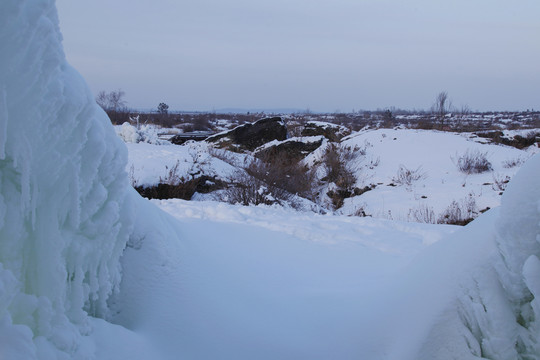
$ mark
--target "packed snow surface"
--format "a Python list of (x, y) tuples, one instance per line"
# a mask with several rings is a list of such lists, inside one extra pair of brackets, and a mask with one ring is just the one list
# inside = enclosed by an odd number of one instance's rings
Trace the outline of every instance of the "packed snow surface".
[(78, 74), (65, 63), (53, 0), (4, 0), (0, 7), (0, 359), (375, 359), (398, 360), (435, 359), (534, 359), (539, 357), (540, 305), (540, 228), (540, 156), (528, 161), (508, 186), (500, 208), (489, 211), (465, 228), (333, 215), (320, 215), (273, 207), (242, 207), (212, 202), (148, 201), (129, 188), (126, 149)]

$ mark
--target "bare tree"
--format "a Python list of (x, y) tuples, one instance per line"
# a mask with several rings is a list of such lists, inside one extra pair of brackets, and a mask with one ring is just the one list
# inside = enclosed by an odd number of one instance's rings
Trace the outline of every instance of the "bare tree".
[(471, 111), (468, 105), (462, 105), (460, 109), (457, 112), (457, 114), (455, 126), (456, 130), (460, 131), (464, 130), (464, 123), (470, 115)]
[(108, 95), (105, 91), (101, 91), (97, 94), (96, 99), (97, 104), (105, 110), (107, 110), (109, 107), (109, 99)]
[(108, 93), (105, 91), (100, 91), (96, 97), (96, 101), (104, 110), (108, 110), (116, 112), (122, 110), (126, 105), (126, 101), (124, 100), (125, 92), (119, 88), (118, 90)]
[(117, 112), (126, 106), (126, 101), (124, 100), (125, 92), (120, 89), (119, 89), (115, 91), (111, 91), (109, 94), (110, 109), (116, 112)]
[(96, 97), (96, 101), (107, 113), (113, 124), (120, 123), (128, 120), (128, 112), (126, 108), (126, 101), (124, 100), (125, 92), (120, 89), (108, 93), (104, 91), (99, 92)]
[(435, 115), (437, 120), (439, 123), (441, 129), (443, 128), (446, 116), (450, 111), (451, 106), (451, 102), (448, 97), (448, 93), (445, 91), (443, 91), (438, 94), (432, 107), (432, 111)]

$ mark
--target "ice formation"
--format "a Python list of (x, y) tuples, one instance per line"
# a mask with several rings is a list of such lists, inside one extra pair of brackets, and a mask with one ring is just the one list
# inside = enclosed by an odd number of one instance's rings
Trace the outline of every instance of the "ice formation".
[(468, 323), (477, 341), (477, 355), (495, 359), (531, 359), (540, 357), (540, 345), (538, 341), (540, 334), (540, 213), (540, 188), (537, 183), (540, 176), (540, 157), (536, 156), (524, 165), (509, 185), (502, 200), (499, 219), (496, 224), (496, 237), (497, 255), (493, 262), (495, 271), (487, 274), (480, 274), (477, 281), (479, 285), (470, 292), (477, 294), (469, 297), (469, 303), (481, 304), (481, 311), (470, 311), (466, 312), (470, 319)]
[[(458, 239), (452, 239), (452, 250), (445, 248), (433, 257), (440, 260), (436, 267), (424, 268), (424, 271), (447, 267), (443, 276), (439, 276), (430, 287), (424, 287), (423, 297), (433, 298), (433, 293), (443, 293), (446, 297), (438, 299), (438, 309), (425, 324), (425, 337), (420, 341), (416, 340), (416, 352), (410, 359), (475, 359), (482, 358), (502, 360), (519, 359), (537, 359), (540, 355), (540, 347), (538, 341), (540, 334), (540, 189), (537, 184), (540, 174), (540, 156), (537, 155), (527, 162), (510, 183), (502, 199), (501, 207), (484, 215), (455, 235)], [(446, 260), (454, 263), (445, 265)]]
[(125, 167), (127, 154), (106, 115), (95, 103), (92, 95), (81, 76), (67, 64), (62, 48), (54, 0), (3, 0), (0, 4), (0, 344), (2, 358), (33, 358), (37, 354), (44, 358), (74, 358), (80, 350), (80, 336), (88, 331), (87, 314), (102, 317), (107, 315), (107, 298), (117, 289), (121, 276), (119, 260), (132, 227), (131, 213), (126, 194), (128, 183)]

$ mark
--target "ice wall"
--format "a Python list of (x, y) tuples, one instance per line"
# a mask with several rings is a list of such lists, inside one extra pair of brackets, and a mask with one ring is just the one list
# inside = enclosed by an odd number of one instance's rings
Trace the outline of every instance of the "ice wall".
[(125, 147), (117, 137), (106, 115), (97, 105), (80, 75), (67, 64), (62, 48), (54, 0), (1, 0), (0, 5), (0, 340), (1, 358), (16, 358), (14, 354), (25, 354), (24, 358), (45, 357), (60, 349), (67, 358), (76, 357), (81, 343), (79, 337), (87, 331), (86, 313), (102, 317), (107, 315), (107, 300), (119, 283), (121, 275), (119, 260), (132, 226), (130, 205), (127, 200), (128, 179), (124, 169), (127, 159)]
[(488, 333), (488, 340), (482, 342), (484, 353), (494, 359), (540, 359), (540, 217), (540, 187), (538, 183), (540, 176), (540, 157), (537, 155), (524, 165), (510, 183), (502, 199), (500, 214), (496, 227), (497, 233), (496, 240), (499, 256), (495, 264), (497, 283), (504, 298), (505, 310), (501, 309), (502, 306), (487, 306), (480, 321), (485, 323), (484, 317), (489, 316), (489, 324), (495, 334), (495, 339)]
[[(503, 196), (500, 208), (482, 216), (456, 235), (456, 239), (447, 239), (454, 249), (453, 264), (445, 270), (459, 279), (456, 286), (439, 277), (433, 281), (433, 286), (424, 289), (426, 294), (446, 292), (447, 296), (436, 304), (440, 309), (430, 320), (425, 332), (427, 335), (420, 344), (420, 351), (407, 359), (492, 359), (497, 360), (540, 359), (540, 188), (537, 183), (540, 178), (540, 154), (526, 163), (510, 183)], [(439, 269), (441, 263), (450, 256), (448, 251), (433, 254)]]

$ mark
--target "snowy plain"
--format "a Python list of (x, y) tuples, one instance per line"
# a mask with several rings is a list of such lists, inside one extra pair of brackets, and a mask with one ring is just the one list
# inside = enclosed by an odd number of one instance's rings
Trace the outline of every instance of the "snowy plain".
[[(419, 224), (392, 220), (317, 214), (267, 206), (243, 207), (213, 202), (151, 201), (141, 198), (129, 185), (128, 151), (81, 78), (64, 60), (54, 0), (5, 0), (0, 5), (0, 359), (384, 359), (391, 360), (436, 359), (530, 359), (539, 358), (540, 306), (540, 228), (540, 156), (531, 158), (514, 177), (503, 194), (500, 207), (487, 212), (466, 227)], [(397, 162), (381, 161), (393, 173)]]

